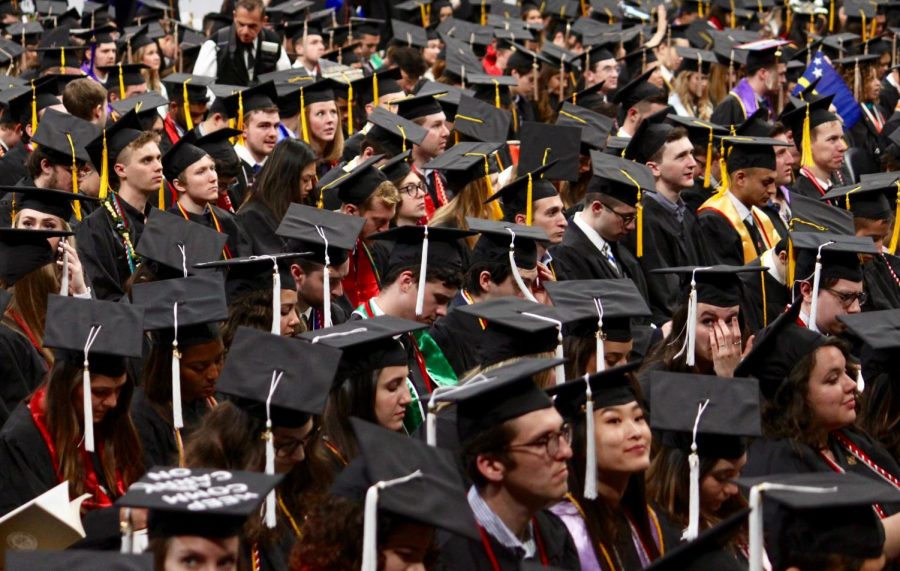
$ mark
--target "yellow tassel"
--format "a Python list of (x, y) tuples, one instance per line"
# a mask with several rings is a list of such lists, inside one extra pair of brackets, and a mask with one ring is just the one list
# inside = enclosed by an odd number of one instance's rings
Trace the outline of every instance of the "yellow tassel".
[(788, 271), (787, 280), (788, 286), (792, 288), (795, 280), (796, 262), (792, 240), (789, 237), (788, 242)]
[(301, 128), (302, 138), (305, 143), (309, 144), (310, 140), (305, 109), (305, 99), (304, 90), (305, 89), (301, 88), (300, 93), (300, 108)]
[(711, 184), (711, 166), (713, 154), (713, 131), (714, 130), (710, 129), (708, 144), (707, 148), (705, 169), (704, 178), (704, 188), (709, 188)]
[(481, 26), (486, 26), (487, 24), (487, 10), (485, 5), (487, 1), (483, 0), (482, 0), (481, 5)]
[(761, 283), (762, 303), (763, 323), (764, 327), (768, 325), (767, 314), (767, 298), (765, 282), (765, 272), (759, 272)]
[(106, 131), (105, 126), (103, 131), (101, 163), (100, 182), (99, 199), (106, 199), (109, 191), (109, 177), (108, 154)]
[(166, 182), (163, 176), (158, 193), (158, 207), (161, 211), (165, 209), (165, 186)]
[(637, 211), (636, 216), (636, 256), (640, 259), (643, 255), (643, 217), (642, 194), (642, 189), (640, 185), (628, 172), (623, 169), (619, 169), (621, 173), (633, 183), (637, 190), (636, 202), (635, 207)]
[[(76, 155), (71, 134), (65, 133), (69, 143), (72, 156), (71, 174), (72, 176), (72, 191), (74, 195), (78, 195), (79, 191), (78, 184), (78, 171)], [(82, 220), (81, 205), (79, 200), (73, 200), (73, 208), (75, 216), (78, 221)]]
[(348, 116), (347, 120), (348, 128), (348, 134), (351, 135), (354, 133), (353, 122), (353, 96), (354, 96), (352, 83), (350, 83), (348, 90)]
[(403, 126), (398, 124), (397, 127), (401, 134), (402, 138), (402, 151), (400, 152), (404, 153), (408, 150), (406, 145), (407, 141), (407, 137), (405, 133), (405, 130)]
[(814, 162), (811, 149), (811, 139), (810, 116), (809, 104), (807, 102), (806, 107), (806, 112), (802, 129), (801, 152), (801, 166), (809, 168), (813, 167), (815, 163)]
[(61, 69), (66, 67), (65, 48), (63, 47), (61, 48), (60, 59), (60, 65)]
[(829, 15), (829, 32), (834, 32), (834, 19), (835, 7), (834, 0), (830, 0)]
[[(379, 106), (379, 96), (378, 81), (377, 74), (372, 74), (373, 104), (374, 108)], [(302, 96), (302, 90), (301, 92), (301, 98)]]
[(32, 138), (36, 133), (38, 124), (38, 112), (36, 98), (36, 88), (32, 79), (31, 84), (32, 93), (31, 112), (31, 134)]
[(420, 16), (423, 28), (427, 28), (429, 26), (428, 17), (426, 10), (426, 4), (419, 4), (420, 12)]
[(125, 89), (122, 65), (121, 61), (118, 65), (118, 73), (119, 95), (121, 100), (124, 100), (126, 98), (125, 93)]
[(792, 22), (792, 11), (790, 8), (789, 2), (786, 0), (785, 5), (786, 19), (785, 26), (787, 30), (790, 30)]
[(492, 79), (495, 86), (495, 106), (497, 109), (501, 109), (501, 104), (500, 87), (499, 83), (496, 79)]
[(236, 119), (237, 123), (237, 130), (242, 131), (237, 137), (239, 144), (243, 145), (245, 141), (243, 133), (244, 129), (244, 113), (243, 104), (242, 91), (238, 91), (238, 115)]
[(732, 29), (736, 28), (735, 4), (734, 0), (731, 0), (730, 5), (731, 9), (730, 14), (730, 28)]
[(533, 207), (532, 203), (533, 197), (533, 188), (532, 173), (529, 172), (527, 175), (528, 179), (527, 186), (526, 216), (526, 225), (531, 226), (533, 222)]
[(889, 251), (892, 255), (896, 255), (898, 244), (900, 241), (900, 180), (898, 180), (896, 184), (898, 188), (898, 195), (895, 204), (895, 213), (894, 224), (891, 239), (889, 245)]
[(867, 36), (867, 21), (865, 11), (861, 9), (860, 14), (862, 21), (861, 33), (862, 39), (863, 44), (868, 41)]
[[(193, 77), (189, 77), (183, 84), (183, 109), (187, 131), (193, 130), (193, 123), (190, 112), (188, 92), (188, 84)], [(120, 88), (122, 91), (122, 97), (124, 100), (124, 84), (121, 78), (121, 65), (120, 67)]]
[(877, 20), (878, 19), (874, 18), (871, 21), (871, 27), (869, 35), (870, 38), (875, 38), (877, 26)]
[[(547, 164), (548, 156), (549, 158), (549, 153), (551, 149), (549, 147), (545, 148), (543, 156), (541, 165), (543, 166)], [(543, 174), (542, 177), (543, 179)]]

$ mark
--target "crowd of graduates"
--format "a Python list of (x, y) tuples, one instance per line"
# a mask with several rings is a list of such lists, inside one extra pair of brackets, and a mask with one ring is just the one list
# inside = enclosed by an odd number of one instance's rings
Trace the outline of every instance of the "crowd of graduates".
[(865, 0), (403, 0), (225, 0), (219, 13), (192, 14), (176, 0), (3, 2), (0, 9), (0, 370), (0, 569), (57, 570), (377, 571), (558, 569), (594, 571), (676, 570), (865, 571), (900, 568), (900, 392), (894, 388), (900, 345), (900, 68), (897, 64), (900, 4)]

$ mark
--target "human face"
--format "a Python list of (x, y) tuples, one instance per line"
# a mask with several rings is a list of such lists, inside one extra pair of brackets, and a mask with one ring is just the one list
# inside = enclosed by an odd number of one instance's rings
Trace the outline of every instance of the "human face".
[(776, 193), (776, 171), (764, 168), (749, 168), (743, 171), (743, 179), (740, 192), (741, 199), (747, 204), (759, 207), (765, 206)]
[(245, 140), (245, 145), (256, 160), (260, 162), (272, 152), (277, 142), (278, 133), (277, 128), (280, 119), (277, 111), (270, 112), (260, 111), (254, 111), (249, 114), (249, 120), (246, 122), (244, 130)]
[(563, 202), (559, 196), (550, 196), (533, 202), (533, 217), (532, 221), (533, 225), (542, 229), (546, 232), (551, 244), (557, 244), (561, 243), (565, 231), (568, 225), (565, 215)]
[(534, 9), (530, 9), (526, 14), (524, 19), (526, 23), (531, 24), (541, 24), (543, 21), (542, 16), (540, 10)]
[(692, 95), (697, 98), (702, 98), (708, 90), (709, 80), (709, 76), (706, 74), (693, 72), (689, 74), (688, 81), (688, 88)]
[(441, 49), (441, 41), (438, 39), (432, 39), (427, 41), (427, 45), (423, 50), (422, 54), (426, 65), (430, 67), (433, 66), (436, 61)]
[(239, 6), (233, 13), (234, 21), (234, 27), (239, 41), (244, 44), (248, 44), (255, 41), (263, 26), (266, 20), (261, 9), (251, 11)]
[(238, 567), (238, 558), (239, 540), (237, 536), (225, 539), (211, 539), (194, 536), (177, 536), (170, 539), (166, 551), (163, 567), (164, 571), (236, 571)]
[(856, 394), (857, 386), (855, 380), (848, 375), (845, 357), (839, 348), (831, 346), (817, 348), (815, 355), (815, 364), (810, 374), (806, 399), (816, 423), (819, 427), (827, 431), (831, 431), (851, 425), (856, 419)]
[(861, 307), (858, 299), (853, 299), (847, 306), (842, 298), (860, 294), (863, 290), (862, 282), (856, 282), (840, 278), (833, 287), (820, 289), (818, 299), (816, 325), (821, 332), (832, 335), (842, 333), (847, 327), (836, 318), (844, 315), (860, 313)]
[[(116, 407), (120, 393), (127, 379), (125, 374), (115, 377), (98, 374), (90, 374), (90, 385), (93, 421), (94, 424), (100, 423), (110, 411)], [(74, 392), (73, 403), (80, 416), (83, 410), (83, 384), (79, 382)]]
[(604, 345), (604, 357), (607, 368), (611, 368), (626, 364), (633, 348), (633, 341), (623, 341), (625, 342), (605, 340)]
[(555, 456), (549, 456), (547, 449), (547, 438), (560, 431), (564, 425), (563, 419), (553, 407), (531, 412), (509, 421), (514, 436), (506, 448), (516, 465), (505, 473), (504, 485), (520, 502), (533, 508), (539, 508), (558, 501), (568, 492), (568, 474), (567, 461), (573, 456), (570, 444), (563, 438), (558, 437), (558, 449)]
[(387, 230), (396, 212), (396, 205), (390, 205), (381, 198), (376, 198), (372, 203), (371, 207), (367, 209), (360, 209), (358, 214), (366, 220), (360, 235), (363, 239), (367, 238), (369, 235)]
[(425, 571), (424, 561), (433, 543), (434, 537), (434, 528), (410, 521), (397, 524), (393, 527), (381, 551), (384, 559), (382, 571)]
[(529, 72), (522, 74), (515, 70), (514, 69), (510, 75), (518, 81), (515, 90), (516, 94), (526, 99), (531, 100), (534, 96), (534, 89), (535, 75), (533, 72)]
[(186, 347), (182, 352), (182, 357), (180, 361), (181, 387), (183, 401), (189, 403), (211, 397), (215, 393), (216, 383), (220, 374), (224, 359), (224, 346), (220, 338), (202, 344)]
[(121, 180), (131, 187), (143, 193), (148, 194), (158, 192), (163, 178), (161, 156), (157, 143), (152, 141), (139, 148), (131, 151), (130, 159), (127, 164), (117, 162), (114, 167)]
[(318, 182), (317, 173), (317, 163), (314, 161), (306, 165), (301, 171), (300, 186), (300, 194), (298, 202), (302, 202), (310, 193)]
[(877, 102), (879, 98), (882, 89), (882, 85), (880, 80), (874, 69), (869, 72), (869, 76), (864, 86), (863, 97), (865, 102)]
[(362, 34), (359, 39), (360, 45), (357, 52), (361, 59), (368, 59), (374, 54), (378, 46), (380, 39), (380, 35)]
[(696, 163), (693, 157), (693, 145), (687, 137), (664, 144), (662, 156), (660, 164), (648, 163), (654, 175), (658, 177), (658, 184), (668, 190), (679, 192), (684, 189), (692, 187), (694, 183), (694, 171)]
[(842, 124), (838, 121), (832, 121), (817, 126), (812, 133), (812, 157), (818, 167), (829, 172), (837, 171), (842, 166), (844, 154), (848, 147), (843, 138)]
[(314, 426), (312, 419), (309, 419), (303, 426), (290, 428), (284, 427), (274, 427), (272, 431), (273, 437), (273, 446), (275, 450), (275, 470), (277, 474), (284, 474), (290, 472), (296, 465), (305, 460), (307, 447), (314, 436), (313, 430)]
[(338, 126), (339, 119), (337, 106), (334, 101), (326, 101), (307, 105), (310, 135), (315, 139), (324, 144), (330, 143), (334, 139)]
[[(320, 310), (324, 308), (324, 265), (307, 274), (300, 273), (298, 265), (295, 269), (291, 268), (295, 278), (298, 282), (298, 302), (302, 300), (307, 305)], [(339, 266), (329, 266), (329, 286), (332, 300), (343, 295), (341, 280), (349, 273), (349, 259)]]
[(412, 402), (409, 388), (406, 381), (409, 371), (407, 365), (383, 367), (378, 373), (375, 390), (375, 396), (373, 405), (375, 418), (379, 425), (391, 431), (399, 431), (403, 426), (407, 405)]
[(186, 109), (182, 103), (173, 103), (178, 106), (178, 112), (176, 115), (176, 119), (180, 126), (186, 128), (185, 112), (189, 113), (192, 121), (195, 126), (203, 122), (209, 106), (205, 102), (193, 103), (189, 102)]
[(883, 249), (885, 240), (887, 239), (888, 233), (892, 230), (888, 220), (869, 220), (855, 219), (856, 232), (855, 235), (859, 237), (868, 237), (872, 239), (876, 248), (879, 252)]
[[(62, 219), (56, 216), (46, 214), (36, 210), (26, 208), (20, 210), (17, 217), (16, 228), (39, 230), (50, 230), (61, 231), (65, 229)], [(55, 244), (51, 243), (51, 246), (55, 248)]]
[(592, 84), (595, 85), (601, 82), (606, 81), (600, 91), (606, 94), (614, 93), (618, 86), (618, 80), (620, 71), (620, 67), (615, 59), (609, 59), (605, 60), (601, 60), (594, 65), (594, 70)]
[[(793, 166), (795, 163), (794, 155), (790, 152), (790, 147), (782, 146), (774, 146), (776, 161), (776, 185), (787, 185), (792, 182)], [(787, 135), (784, 134), (773, 137), (777, 140), (788, 142)]]
[(427, 192), (424, 183), (416, 173), (411, 171), (400, 183), (398, 187), (401, 199), (397, 212), (397, 217), (405, 221), (417, 221), (425, 216), (425, 197)]
[(711, 343), (712, 330), (720, 320), (730, 329), (738, 327), (739, 306), (727, 307), (719, 307), (701, 302), (697, 304), (697, 322), (695, 346), (695, 354), (700, 362), (713, 363)]
[(446, 123), (446, 115), (441, 111), (440, 113), (429, 115), (425, 117), (422, 127), (426, 130), (427, 134), (419, 148), (421, 154), (428, 158), (433, 158), (443, 153), (447, 145), (447, 141), (449, 136), (449, 130)]
[[(430, 280), (425, 283), (425, 289), (422, 315), (415, 316), (414, 319), (423, 323), (432, 324), (440, 317), (446, 316), (449, 304), (458, 291), (456, 287), (448, 287), (444, 283), (434, 280)], [(417, 279), (410, 290), (414, 300), (417, 293)]]
[[(510, 275), (499, 284), (490, 281), (489, 274), (485, 272), (482, 275), (482, 286), (488, 287), (486, 299), (495, 299), (503, 297), (514, 297), (524, 298), (524, 294), (518, 286), (512, 275)], [(517, 269), (527, 290), (531, 290), (537, 277), (537, 268), (528, 269), (517, 266)]]
[(710, 471), (700, 482), (700, 496), (701, 512), (709, 516), (714, 516), (728, 499), (737, 495), (739, 491), (733, 481), (741, 476), (741, 472), (746, 462), (746, 453), (736, 459), (718, 459)]
[(160, 67), (161, 61), (159, 49), (156, 43), (151, 43), (143, 48), (141, 63), (153, 70), (158, 70)]
[(599, 214), (596, 231), (608, 242), (617, 242), (623, 238), (629, 233), (635, 230), (636, 226), (636, 218), (637, 210), (633, 207), (620, 202), (614, 206), (603, 205), (598, 202), (594, 202), (591, 207)]
[(94, 63), (94, 67), (114, 66), (116, 62), (116, 44), (111, 42), (112, 43), (103, 43), (97, 45), (93, 55), (95, 59)]
[(317, 64), (319, 60), (325, 52), (325, 45), (321, 35), (311, 34), (312, 35), (307, 35), (306, 40), (303, 44), (303, 57), (307, 63), (313, 64)]
[(643, 410), (636, 401), (625, 404), (601, 409), (594, 411), (597, 466), (599, 471), (631, 474), (647, 469), (650, 462), (650, 444), (651, 432)]
[(293, 336), (295, 327), (299, 324), (300, 320), (296, 310), (297, 296), (296, 290), (282, 289), (280, 295), (281, 308), (280, 309), (280, 334), (283, 336)]
[(178, 190), (186, 192), (189, 198), (197, 204), (204, 205), (215, 202), (218, 198), (218, 179), (215, 168), (215, 162), (210, 156), (206, 155), (196, 162), (188, 166), (182, 174), (183, 182), (176, 180), (175, 185)]
[(146, 83), (141, 83), (136, 85), (126, 86), (125, 91), (125, 99), (146, 93), (148, 91)]

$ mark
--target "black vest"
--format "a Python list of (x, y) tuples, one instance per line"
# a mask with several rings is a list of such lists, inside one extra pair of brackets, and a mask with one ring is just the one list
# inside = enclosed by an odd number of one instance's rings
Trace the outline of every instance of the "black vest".
[[(217, 82), (234, 85), (248, 86), (252, 83), (245, 62), (243, 52), (239, 47), (236, 35), (232, 27), (227, 27), (218, 31), (216, 36), (217, 58)], [(272, 30), (262, 29), (256, 40), (255, 61), (253, 78), (255, 83), (256, 78), (263, 74), (275, 71), (282, 50), (281, 41), (277, 34)]]

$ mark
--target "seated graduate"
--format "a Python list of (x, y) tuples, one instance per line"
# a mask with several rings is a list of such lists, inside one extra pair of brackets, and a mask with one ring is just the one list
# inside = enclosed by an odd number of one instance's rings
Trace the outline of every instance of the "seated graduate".
[(379, 168), (386, 177), (398, 190), (400, 201), (396, 207), (396, 212), (390, 226), (420, 225), (425, 223), (427, 189), (422, 175), (411, 166), (411, 151), (406, 151), (390, 159)]
[(0, 432), (0, 458), (4, 467), (1, 476), (0, 513), (6, 513), (64, 481), (69, 481), (70, 497), (91, 494), (81, 507), (83, 513), (110, 507), (143, 472), (143, 459), (140, 442), (129, 413), (135, 380), (126, 373), (126, 358), (140, 358), (141, 352), (143, 310), (129, 305), (66, 297), (50, 296), (47, 313), (52, 315), (44, 339), (45, 345), (57, 349), (56, 360), (48, 381), (37, 389), (25, 403), (20, 404)]
[(564, 498), (569, 490), (567, 462), (572, 456), (570, 427), (553, 407), (552, 401), (534, 382), (533, 375), (562, 363), (556, 359), (523, 359), (490, 371), (487, 380), (474, 381), (455, 390), (446, 397), (456, 402), (457, 431), (462, 450), (460, 457), (467, 476), (473, 484), (468, 491), (468, 502), (482, 531), (480, 541), (454, 533), (443, 542), (438, 564), (454, 569), (518, 569), (523, 560), (564, 569), (579, 569), (579, 556), (572, 539), (561, 521), (546, 509)]
[(553, 507), (551, 511), (561, 517), (576, 543), (582, 568), (610, 571), (615, 569), (634, 570), (643, 569), (662, 555), (678, 541), (678, 533), (659, 517), (646, 496), (644, 475), (650, 464), (651, 434), (646, 415), (635, 390), (631, 374), (639, 363), (634, 363), (611, 369), (548, 389), (548, 394), (555, 395), (555, 406), (566, 420), (572, 444), (572, 458), (569, 476), (569, 491), (564, 500)]
[(136, 390), (132, 411), (132, 416), (143, 445), (145, 466), (176, 464), (184, 466), (184, 443), (206, 413), (216, 405), (215, 391), (225, 352), (218, 323), (228, 317), (222, 275), (207, 273), (200, 276), (172, 279), (135, 285), (132, 295), (133, 303), (145, 310), (144, 329), (150, 333), (151, 349), (143, 365), (141, 386)]
[[(363, 453), (339, 474), (328, 495), (322, 497), (312, 508), (302, 527), (303, 541), (297, 543), (291, 557), (291, 568), (312, 571), (329, 571), (335, 569), (381, 569), (389, 571), (432, 567), (439, 549), (447, 549), (439, 542), (438, 533), (449, 533), (474, 541), (478, 541), (479, 529), (471, 509), (466, 502), (464, 485), (450, 453), (421, 443), (354, 418), (352, 427)], [(361, 540), (370, 537), (375, 541)]]
[(740, 538), (746, 528), (749, 509), (745, 508), (733, 514), (714, 526), (700, 533), (695, 539), (676, 546), (646, 569), (653, 571), (701, 571), (712, 569), (719, 571), (747, 571), (747, 565), (736, 560), (733, 554), (733, 546)]
[(154, 569), (154, 557), (150, 554), (123, 554), (114, 552), (78, 549), (74, 550), (51, 551), (47, 550), (23, 551), (10, 551), (7, 555), (5, 568), (9, 571), (24, 571), (32, 569), (40, 569), (51, 570), (64, 569), (68, 571), (88, 571), (99, 568), (110, 569), (126, 569), (138, 571), (150, 571)]
[[(245, 528), (253, 522), (258, 522), (260, 506), (276, 486), (283, 480), (282, 476), (219, 468), (209, 469), (170, 467), (159, 466), (151, 470), (140, 480), (132, 485), (116, 505), (130, 509), (123, 519), (122, 550), (129, 553), (132, 549), (135, 512), (147, 510), (148, 551), (155, 561), (154, 569), (161, 571), (187, 571), (200, 568), (227, 571), (236, 571), (241, 568), (240, 553), (246, 546)], [(266, 510), (272, 509), (272, 503), (267, 501)], [(173, 488), (181, 493), (172, 493)]]
[(330, 392), (322, 423), (321, 453), (337, 468), (343, 467), (360, 454), (360, 446), (353, 434), (350, 424), (351, 417), (359, 418), (396, 432), (405, 432), (405, 420), (408, 415), (417, 421), (409, 423), (414, 426), (421, 422), (421, 413), (418, 408), (408, 406), (412, 403), (409, 376), (409, 357), (407, 347), (396, 338), (427, 327), (421, 323), (383, 316), (366, 320), (363, 327), (356, 321), (329, 328), (306, 333), (300, 337), (317, 344), (334, 347), (343, 351), (340, 367), (335, 377), (335, 383)]
[[(282, 569), (294, 544), (300, 537), (300, 529), (312, 497), (325, 491), (329, 480), (328, 471), (311, 452), (317, 440), (319, 421), (339, 363), (340, 351), (328, 347), (303, 343), (277, 335), (248, 328), (240, 328), (231, 347), (217, 386), (219, 392), (229, 398), (208, 413), (187, 443), (185, 454), (187, 466), (227, 470), (236, 469), (285, 475), (274, 492), (276, 501), (268, 507), (275, 511), (268, 515), (265, 526), (257, 519), (250, 519), (242, 534), (248, 541), (240, 556), (247, 569), (253, 560), (264, 570)], [(297, 363), (307, 363), (307, 367), (298, 367)]]

